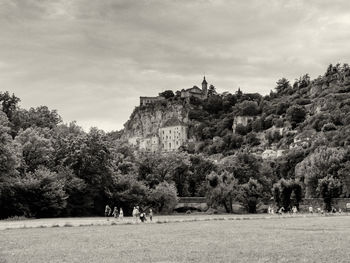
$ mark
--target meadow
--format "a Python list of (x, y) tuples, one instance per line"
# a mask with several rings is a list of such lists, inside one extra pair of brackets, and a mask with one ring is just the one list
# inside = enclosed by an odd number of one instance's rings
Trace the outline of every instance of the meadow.
[(316, 217), (297, 217), (244, 220), (217, 220), (144, 224), (105, 225), (97, 226), (31, 228), (0, 230), (0, 262), (133, 262), (350, 262), (350, 216), (318, 216)]

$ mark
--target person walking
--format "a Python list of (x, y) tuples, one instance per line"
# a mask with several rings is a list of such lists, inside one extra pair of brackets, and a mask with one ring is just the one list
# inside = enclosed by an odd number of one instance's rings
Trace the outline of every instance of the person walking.
[(309, 213), (313, 214), (313, 207), (311, 205), (309, 208)]
[(114, 207), (112, 215), (113, 215), (115, 219), (117, 219), (119, 215), (117, 207)]
[(136, 223), (137, 221), (137, 216), (136, 207), (134, 207), (132, 213), (133, 219)]
[(123, 210), (124, 209), (120, 208), (119, 218), (122, 220), (123, 220)]
[(110, 216), (111, 210), (110, 206), (107, 204), (105, 207), (105, 217), (108, 218)]
[(135, 217), (137, 223), (140, 215), (140, 213), (139, 206), (136, 206), (135, 211)]
[(152, 223), (153, 213), (152, 208), (151, 210), (150, 208), (149, 213), (150, 220)]

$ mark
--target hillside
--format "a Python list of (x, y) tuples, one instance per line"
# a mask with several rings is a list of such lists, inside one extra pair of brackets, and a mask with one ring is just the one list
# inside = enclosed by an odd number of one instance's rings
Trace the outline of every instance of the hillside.
[(214, 90), (207, 99), (199, 99), (195, 97), (188, 99), (182, 98), (179, 94), (164, 101), (136, 108), (125, 126), (124, 133), (124, 138), (129, 139), (137, 136), (143, 138), (158, 134), (158, 130), (166, 120), (176, 117), (188, 125), (188, 141), (183, 148), (192, 153), (218, 154), (229, 155), (243, 148), (253, 153), (260, 154), (268, 149), (272, 157), (274, 150), (277, 155), (278, 150), (283, 151), (296, 147), (310, 147), (314, 145), (323, 145), (342, 146), (347, 145), (350, 120), (348, 116), (350, 101), (350, 71), (347, 65), (330, 65), (325, 74), (311, 81), (307, 74), (298, 79), (292, 84), (284, 78), (278, 81), (274, 91), (267, 96), (262, 96), (258, 94), (246, 94), (240, 91), (234, 94), (227, 93), (217, 94)]

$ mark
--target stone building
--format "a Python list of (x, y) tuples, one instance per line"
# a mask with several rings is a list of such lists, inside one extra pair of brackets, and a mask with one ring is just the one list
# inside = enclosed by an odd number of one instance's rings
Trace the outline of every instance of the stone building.
[(202, 89), (196, 86), (194, 86), (191, 88), (184, 90), (186, 89), (181, 90), (181, 97), (184, 98), (196, 97), (200, 99), (204, 99), (207, 98), (208, 94), (208, 91), (207, 82), (204, 75), (204, 78), (202, 82)]
[(182, 122), (178, 119), (176, 118), (172, 118), (165, 122), (163, 126), (159, 129), (159, 134), (160, 144), (162, 151), (174, 151), (176, 150), (185, 143), (187, 142), (187, 125)]
[(161, 96), (151, 97), (147, 97), (141, 96), (140, 99), (140, 106), (145, 106), (152, 103), (159, 101), (165, 100), (165, 98)]
[(283, 156), (283, 154), (284, 150), (280, 149), (276, 150), (272, 149), (266, 149), (261, 155), (262, 159), (266, 160), (267, 159), (275, 159), (279, 157)]
[(153, 135), (153, 136), (145, 138), (140, 139), (139, 144), (139, 149), (142, 150), (150, 152), (155, 152), (159, 151), (159, 146), (160, 148), (159, 142), (159, 138), (157, 135)]

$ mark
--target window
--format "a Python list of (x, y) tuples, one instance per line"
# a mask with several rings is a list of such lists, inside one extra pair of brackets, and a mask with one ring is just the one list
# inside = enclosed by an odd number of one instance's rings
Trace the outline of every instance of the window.
[(169, 143), (169, 148), (171, 148), (171, 143)]

